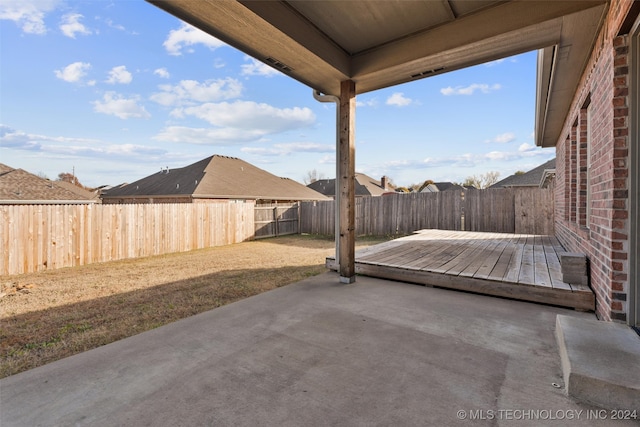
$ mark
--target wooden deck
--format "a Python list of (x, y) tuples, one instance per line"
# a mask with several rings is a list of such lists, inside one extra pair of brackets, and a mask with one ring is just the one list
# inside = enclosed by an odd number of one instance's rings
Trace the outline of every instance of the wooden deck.
[[(563, 282), (558, 252), (565, 252), (557, 239), (551, 236), (436, 230), (422, 230), (412, 235), (369, 247), (356, 252), (356, 273), (369, 276), (474, 292), (484, 294), (586, 310), (595, 310), (595, 296), (588, 286), (567, 284)], [(327, 268), (336, 269), (335, 257), (329, 257), (326, 262)]]

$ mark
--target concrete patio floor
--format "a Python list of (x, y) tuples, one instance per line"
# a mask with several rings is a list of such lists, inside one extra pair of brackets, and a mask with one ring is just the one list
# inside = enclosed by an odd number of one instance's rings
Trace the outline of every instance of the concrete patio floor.
[(560, 357), (554, 333), (557, 314), (592, 320), (595, 315), (554, 307), (364, 277), (349, 285), (339, 284), (337, 274), (329, 272), (120, 341), (0, 380), (0, 426), (88, 425), (93, 426), (314, 426), (511, 425), (560, 425), (564, 426), (617, 425), (595, 408), (575, 401), (565, 395)]

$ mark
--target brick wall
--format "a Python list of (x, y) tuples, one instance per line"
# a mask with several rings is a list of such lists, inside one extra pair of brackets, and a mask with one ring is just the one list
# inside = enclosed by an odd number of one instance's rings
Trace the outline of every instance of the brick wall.
[[(591, 285), (596, 295), (598, 317), (604, 320), (626, 321), (628, 310), (628, 250), (629, 126), (629, 37), (617, 34), (632, 5), (631, 0), (612, 0), (606, 21), (596, 41), (593, 52), (574, 98), (562, 135), (556, 146), (557, 164), (556, 207), (556, 234), (567, 250), (587, 254), (590, 263)], [(585, 146), (589, 136), (589, 147)]]

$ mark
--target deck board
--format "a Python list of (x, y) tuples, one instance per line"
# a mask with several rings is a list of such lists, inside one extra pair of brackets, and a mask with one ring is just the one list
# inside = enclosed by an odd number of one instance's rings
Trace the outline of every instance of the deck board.
[(516, 283), (520, 274), (525, 243), (526, 240), (523, 236), (519, 236), (517, 241), (514, 245), (513, 249), (513, 253), (506, 271), (503, 277), (502, 281)]
[(489, 274), (486, 278), (493, 280), (503, 280), (503, 279), (507, 273), (511, 260), (517, 252), (517, 248), (515, 247), (514, 240), (518, 239), (511, 239), (504, 247), (502, 252), (498, 260), (493, 268)]
[[(485, 294), (588, 310), (595, 310), (595, 296), (589, 287), (572, 285), (563, 282), (558, 252), (564, 251), (556, 237), (514, 234), (435, 230), (421, 230), (411, 235), (356, 251), (356, 272), (371, 276), (476, 292)], [(326, 266), (335, 269), (335, 258), (328, 257)]]
[(443, 254), (447, 247), (445, 244), (435, 241), (434, 240), (433, 245), (425, 246), (419, 251), (420, 257), (409, 262), (401, 263), (406, 268), (419, 270), (424, 268), (429, 265), (441, 265), (449, 257), (445, 254)]
[(485, 257), (481, 266), (474, 274), (472, 277), (475, 277), (485, 279), (489, 277), (489, 276), (496, 266), (503, 253), (507, 247), (509, 242), (507, 239), (495, 240), (493, 246), (491, 253)]
[(479, 245), (474, 254), (473, 258), (469, 260), (467, 267), (459, 273), (460, 276), (465, 277), (473, 277), (494, 255), (497, 242), (487, 240), (488, 244)]
[(536, 236), (535, 240), (534, 251), (534, 283), (538, 285), (543, 286), (551, 287), (551, 281), (544, 251), (544, 246), (543, 248), (542, 243)]
[(433, 271), (439, 273), (446, 273), (452, 275), (459, 275), (461, 271), (469, 265), (476, 257), (480, 255), (488, 243), (484, 242), (471, 241), (466, 245), (458, 247), (463, 249), (458, 255), (440, 267), (432, 270)]
[(527, 237), (525, 243), (523, 247), (522, 260), (520, 268), (520, 272), (518, 277), (516, 283), (528, 284), (533, 285), (534, 283), (534, 247), (533, 236)]
[(569, 284), (562, 282), (562, 277), (561, 266), (558, 254), (552, 238), (550, 236), (546, 236), (543, 240), (545, 256), (551, 280), (551, 284), (553, 288), (557, 288), (571, 290), (571, 286)]

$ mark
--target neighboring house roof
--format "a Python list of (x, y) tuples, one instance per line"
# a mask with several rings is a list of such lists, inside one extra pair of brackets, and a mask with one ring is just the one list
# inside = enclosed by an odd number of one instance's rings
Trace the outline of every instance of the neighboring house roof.
[(429, 184), (421, 190), (421, 193), (434, 192), (446, 191), (451, 190), (464, 190), (464, 186), (450, 182), (440, 182)]
[(98, 196), (96, 192), (90, 191), (72, 183), (64, 181), (53, 181), (54, 184), (78, 195), (84, 199), (98, 199)]
[[(362, 173), (355, 173), (355, 196), (380, 196), (392, 190), (384, 188), (380, 180), (376, 180)], [(335, 179), (321, 179), (323, 180), (318, 180), (306, 186), (326, 196), (333, 197), (335, 196)]]
[(193, 198), (265, 200), (322, 200), (326, 197), (291, 179), (278, 177), (237, 158), (214, 155), (182, 168), (162, 170), (156, 173), (126, 185), (104, 191), (102, 195), (102, 199), (117, 198), (129, 198), (175, 196), (189, 196)]
[(89, 201), (93, 198), (91, 193), (81, 195), (79, 191), (72, 191), (64, 186), (61, 182), (44, 179), (25, 171), (21, 169), (15, 169), (0, 163), (0, 201), (4, 203), (60, 201)]
[(543, 181), (543, 177), (548, 176), (551, 171), (555, 171), (555, 164), (556, 160), (555, 158), (523, 174), (514, 174), (494, 184), (490, 188), (521, 187), (538, 187), (542, 185)]
[(0, 163), (0, 175), (4, 174), (11, 171), (15, 170), (15, 169), (8, 166), (4, 164)]

